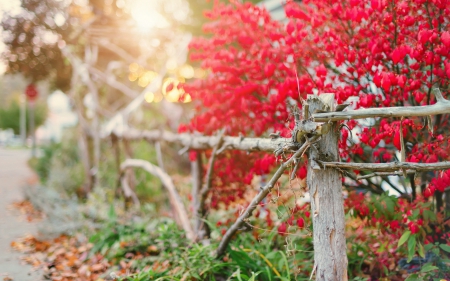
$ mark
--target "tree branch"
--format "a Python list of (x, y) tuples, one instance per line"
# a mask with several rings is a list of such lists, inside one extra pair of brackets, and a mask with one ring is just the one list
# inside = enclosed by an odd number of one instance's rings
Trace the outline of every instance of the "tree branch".
[(129, 185), (127, 180), (125, 176), (124, 175), (120, 177), (120, 180), (123, 192), (124, 192), (125, 197), (129, 198), (130, 197), (132, 198), (133, 202), (138, 208), (140, 207), (140, 203), (138, 198), (136, 194)]
[[(216, 158), (217, 152), (220, 147), (222, 143), (223, 135), (225, 131), (221, 130), (218, 135), (219, 139), (212, 152), (211, 156), (209, 160), (207, 173), (206, 175), (205, 182), (199, 194), (200, 196), (196, 211), (195, 212), (197, 220), (201, 220), (205, 218), (206, 214), (205, 206), (205, 202), (207, 197), (207, 195), (211, 188), (214, 165)], [(201, 240), (207, 233), (202, 233), (201, 225), (203, 224), (205, 232), (209, 232), (204, 223), (196, 223), (200, 228), (196, 229), (198, 237), (197, 238)]]
[(319, 161), (325, 167), (329, 167), (342, 169), (361, 170), (368, 170), (376, 172), (392, 172), (399, 171), (403, 169), (417, 171), (430, 171), (443, 170), (450, 169), (450, 162), (448, 161), (433, 163), (422, 163), (402, 162), (380, 163), (355, 163), (333, 162), (325, 162)]
[(389, 118), (390, 117), (403, 117), (426, 116), (444, 114), (450, 113), (450, 101), (444, 99), (439, 89), (435, 88), (433, 91), (436, 97), (437, 103), (425, 106), (397, 107), (373, 108), (353, 110), (339, 112), (317, 113), (312, 115), (314, 121), (317, 122), (338, 121), (342, 120), (357, 119), (381, 117)]
[[(188, 149), (193, 149), (202, 150), (214, 148), (219, 140), (219, 136), (209, 136), (189, 134), (178, 134), (167, 131), (155, 130), (145, 130), (129, 129), (117, 136), (120, 138), (130, 140), (139, 140), (144, 139), (150, 142), (161, 141), (165, 141), (173, 143), (178, 143)], [(271, 152), (281, 149), (286, 153), (295, 152), (298, 146), (292, 142), (291, 138), (278, 138), (274, 139), (266, 138), (249, 138), (239, 137), (223, 136), (223, 144), (220, 153), (224, 150), (262, 151)]]
[(161, 169), (147, 161), (139, 159), (127, 159), (121, 164), (121, 168), (122, 174), (128, 167), (137, 167), (141, 168), (150, 173), (160, 178), (161, 181), (168, 191), (171, 199), (174, 204), (174, 210), (177, 214), (180, 220), (181, 225), (185, 232), (188, 239), (192, 241), (194, 240), (195, 236), (187, 215), (187, 211), (180, 197), (170, 176)]
[[(403, 175), (403, 172), (397, 171), (393, 171), (395, 172), (376, 172), (369, 174), (363, 175), (359, 175), (357, 176), (357, 180), (367, 179), (370, 178), (378, 176), (388, 176), (395, 175), (399, 176)], [(417, 172), (414, 170), (407, 170), (406, 173), (409, 174), (414, 174)]]
[(135, 98), (141, 94), (137, 92), (128, 87), (124, 84), (116, 80), (114, 76), (107, 76), (106, 74), (99, 70), (91, 66), (87, 66), (90, 73), (94, 75), (100, 79), (105, 83), (111, 87), (121, 92), (131, 98)]
[(241, 229), (244, 224), (251, 215), (261, 201), (268, 195), (275, 185), (275, 184), (292, 162), (301, 155), (311, 144), (320, 138), (317, 136), (310, 141), (305, 142), (291, 157), (290, 159), (283, 163), (281, 165), (275, 173), (270, 180), (265, 186), (261, 188), (260, 192), (255, 196), (249, 205), (243, 213), (239, 217), (235, 223), (229, 228), (223, 237), (218, 247), (216, 254), (219, 257), (223, 255), (231, 239), (238, 230)]

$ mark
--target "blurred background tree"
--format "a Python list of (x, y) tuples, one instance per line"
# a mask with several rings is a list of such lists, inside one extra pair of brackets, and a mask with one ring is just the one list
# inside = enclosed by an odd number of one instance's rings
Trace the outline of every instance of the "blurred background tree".
[[(21, 101), (21, 97), (15, 94), (10, 101), (4, 105), (0, 106), (0, 129), (13, 129), (16, 135), (20, 134), (20, 121)], [(35, 106), (35, 123), (36, 127), (43, 125), (46, 119), (47, 111), (46, 104), (42, 101), (38, 101)], [(31, 133), (30, 132), (30, 127), (28, 123), (27, 130), (27, 134)], [(29, 109), (27, 106), (26, 111), (26, 116), (29, 116)]]

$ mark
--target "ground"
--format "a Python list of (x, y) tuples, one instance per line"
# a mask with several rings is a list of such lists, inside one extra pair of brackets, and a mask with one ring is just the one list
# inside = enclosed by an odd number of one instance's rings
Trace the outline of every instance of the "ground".
[(27, 167), (27, 160), (30, 155), (30, 151), (13, 149), (15, 150), (5, 149), (0, 147), (0, 280), (33, 281), (37, 281), (41, 280), (40, 274), (33, 269), (32, 266), (28, 265), (21, 261), (23, 254), (15, 251), (11, 248), (11, 242), (28, 234), (36, 234), (36, 224), (32, 222), (28, 222), (20, 213), (17, 209), (12, 209), (11, 204), (23, 200), (23, 195), (22, 188), (33, 175), (32, 171)]

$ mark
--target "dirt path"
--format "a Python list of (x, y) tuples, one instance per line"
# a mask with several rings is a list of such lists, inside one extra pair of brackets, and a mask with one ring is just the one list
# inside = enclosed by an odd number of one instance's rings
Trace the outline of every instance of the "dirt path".
[(14, 251), (10, 246), (12, 241), (29, 234), (36, 234), (36, 226), (34, 223), (26, 222), (17, 210), (11, 210), (12, 203), (23, 199), (22, 190), (22, 186), (26, 184), (26, 180), (32, 176), (32, 172), (27, 166), (26, 162), (30, 155), (30, 152), (25, 150), (12, 150), (0, 148), (0, 280), (7, 280), (6, 275), (16, 281), (37, 281), (41, 280), (40, 275), (30, 266), (23, 263), (19, 258), (24, 255)]

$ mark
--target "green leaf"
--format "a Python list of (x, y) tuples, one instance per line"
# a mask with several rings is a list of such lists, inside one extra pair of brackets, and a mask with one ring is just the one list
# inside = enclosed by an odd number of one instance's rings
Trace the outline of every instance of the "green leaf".
[(428, 245), (427, 243), (424, 247), (425, 251), (429, 251), (432, 247), (433, 248), (434, 245), (430, 243)]
[(108, 212), (108, 218), (110, 221), (114, 221), (114, 223), (117, 219), (117, 216), (115, 210), (114, 204), (112, 204), (111, 203), (110, 208)]
[(436, 216), (435, 213), (429, 210), (424, 210), (423, 215), (425, 220), (434, 221), (436, 220)]
[(418, 274), (414, 274), (410, 275), (407, 279), (404, 280), (407, 281), (418, 281), (420, 280)]
[(377, 211), (382, 212), (384, 211), (382, 205), (381, 206), (380, 202), (376, 201), (378, 202), (374, 202), (374, 205)]
[(440, 255), (440, 251), (439, 248), (433, 248), (431, 251), (438, 256)]
[(418, 251), (419, 255), (423, 258), (425, 258), (425, 254), (423, 245), (420, 243), (418, 245)]
[(407, 241), (411, 234), (411, 231), (407, 230), (409, 231), (407, 231), (404, 233), (403, 234), (399, 240), (398, 243), (398, 247), (399, 247)]
[(254, 281), (255, 279), (261, 272), (257, 272), (257, 273), (252, 272), (252, 276), (247, 280), (250, 281)]
[(416, 239), (414, 235), (412, 236), (410, 236), (408, 240), (408, 258), (407, 262), (410, 262), (412, 259), (415, 253), (416, 241)]
[(412, 220), (416, 220), (419, 214), (420, 214), (420, 210), (416, 209), (415, 211), (414, 209), (412, 216)]
[(390, 215), (394, 213), (394, 207), (395, 203), (394, 202), (391, 198), (387, 198), (385, 202), (386, 206), (387, 209)]
[(430, 264), (425, 264), (427, 265), (424, 265), (420, 271), (421, 273), (425, 273), (433, 270), (439, 269), (439, 268)]
[(449, 253), (450, 253), (450, 246), (446, 244), (440, 244), (439, 247), (443, 250)]

